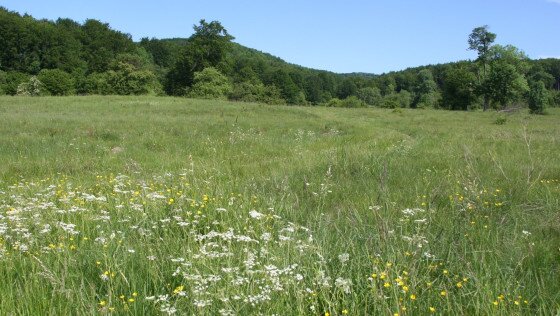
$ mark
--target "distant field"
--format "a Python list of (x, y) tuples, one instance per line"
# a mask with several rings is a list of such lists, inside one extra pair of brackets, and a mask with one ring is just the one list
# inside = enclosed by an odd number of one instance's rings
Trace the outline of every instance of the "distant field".
[(560, 313), (560, 109), (549, 109), (546, 116), (533, 116), (524, 111), (515, 113), (323, 108), (278, 106), (156, 97), (80, 97), (48, 98), (0, 97), (0, 315), (146, 314), (211, 315), (404, 315), (449, 314), (548, 315)]

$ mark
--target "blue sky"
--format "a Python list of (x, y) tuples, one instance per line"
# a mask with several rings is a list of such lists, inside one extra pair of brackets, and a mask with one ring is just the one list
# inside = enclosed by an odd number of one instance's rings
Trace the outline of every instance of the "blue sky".
[(115, 29), (131, 34), (135, 40), (145, 37), (167, 38), (172, 37), (189, 37), (192, 33), (192, 26), (203, 18), (207, 20), (219, 20), (240, 44), (272, 54), (290, 62), (304, 66), (338, 72), (361, 72), (380, 73), (415, 66), (475, 58), (476, 53), (466, 50), (468, 35), (474, 27), (487, 24), (498, 35), (496, 43), (514, 45), (525, 51), (531, 58), (560, 57), (560, 44), (558, 33), (560, 25), (560, 0), (476, 0), (470, 1), (426, 0), (420, 1), (402, 0), (367, 1), (363, 0), (329, 1), (305, 0), (231, 1), (222, 0), (206, 1), (202, 0), (194, 1), (164, 0), (155, 1), (107, 0), (88, 1), (84, 0), (0, 0), (0, 5), (10, 10), (31, 14), (37, 18), (55, 19), (59, 17), (68, 17), (81, 22), (88, 18), (94, 18), (108, 23)]

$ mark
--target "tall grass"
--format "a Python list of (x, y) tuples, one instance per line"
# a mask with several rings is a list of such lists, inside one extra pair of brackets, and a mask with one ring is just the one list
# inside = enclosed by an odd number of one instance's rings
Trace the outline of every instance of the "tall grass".
[(545, 116), (530, 116), (525, 111), (508, 115), (504, 124), (494, 124), (503, 115), (496, 113), (411, 110), (343, 109), (277, 106), (155, 97), (95, 97), (27, 98), (1, 97), (0, 102), (0, 283), (0, 315), (99, 314), (346, 315), (393, 315), (454, 314), (548, 315), (560, 313), (560, 169), (559, 160), (560, 112), (553, 109)]

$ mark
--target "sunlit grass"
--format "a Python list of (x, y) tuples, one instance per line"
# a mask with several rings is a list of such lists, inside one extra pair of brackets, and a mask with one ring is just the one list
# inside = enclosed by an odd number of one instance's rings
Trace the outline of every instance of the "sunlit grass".
[(524, 112), (508, 114), (505, 125), (495, 124), (498, 113), (417, 110), (337, 109), (277, 106), (168, 98), (108, 97), (31, 98), (4, 97), (0, 99), (0, 272), (0, 314), (218, 314), (227, 315), (274, 314), (347, 315), (499, 314), (548, 315), (558, 313), (560, 298), (560, 217), (559, 112), (552, 108), (547, 116), (531, 116)]

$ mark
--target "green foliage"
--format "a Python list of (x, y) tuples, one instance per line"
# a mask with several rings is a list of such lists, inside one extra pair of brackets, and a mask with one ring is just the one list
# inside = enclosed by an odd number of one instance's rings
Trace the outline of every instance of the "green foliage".
[(528, 103), (531, 114), (544, 114), (546, 106), (548, 108), (550, 98), (543, 82), (539, 81), (537, 82), (533, 82), (531, 85), (528, 97)]
[(499, 118), (498, 116), (494, 122), (494, 124), (499, 125), (503, 125), (507, 122), (507, 118), (504, 116), (499, 116)]
[(14, 71), (10, 71), (5, 74), (5, 83), (1, 86), (3, 86), (2, 90), (3, 90), (5, 94), (12, 95), (16, 95), (17, 93), (18, 86), (22, 83), (26, 82), (29, 80), (30, 76), (26, 74)]
[(330, 107), (353, 108), (358, 108), (367, 107), (366, 103), (354, 96), (350, 96), (349, 98), (343, 99), (334, 98), (328, 101), (325, 105), (325, 106)]
[(356, 94), (357, 98), (364, 102), (365, 104), (373, 106), (379, 105), (382, 99), (380, 91), (377, 87), (365, 87), (357, 90)]
[(478, 60), (484, 63), (486, 62), (491, 45), (496, 39), (496, 34), (488, 31), (489, 26), (485, 25), (483, 26), (474, 28), (468, 38), (469, 49), (477, 51), (478, 55)]
[(394, 109), (395, 108), (407, 108), (411, 106), (412, 102), (412, 94), (406, 90), (402, 90), (398, 93), (394, 93), (389, 95), (384, 96), (381, 105), (381, 107)]
[(208, 67), (203, 70), (194, 74), (194, 83), (190, 89), (188, 89), (187, 96), (192, 98), (213, 99), (226, 99), (227, 95), (232, 91), (232, 86), (227, 77), (222, 74), (216, 69), (212, 67)]
[(0, 95), (4, 95), (6, 94), (5, 87), (7, 83), (7, 73), (1, 70), (0, 71)]
[(148, 69), (149, 62), (146, 58), (136, 54), (123, 54), (118, 56), (111, 65), (111, 69), (107, 74), (107, 82), (111, 88), (110, 90), (115, 92), (116, 94), (127, 95), (158, 94), (161, 89), (160, 85), (154, 73)]
[(51, 95), (58, 96), (70, 95), (75, 93), (75, 85), (73, 77), (69, 74), (61, 70), (57, 69), (44, 69), (39, 72), (37, 77), (42, 84), (46, 93)]
[(462, 68), (451, 68), (447, 70), (444, 76), (444, 82), (442, 92), (442, 107), (452, 110), (469, 110), (471, 105), (475, 102), (477, 97), (475, 93), (476, 85), (476, 76), (471, 72), (461, 67)]
[(217, 21), (213, 21), (208, 24), (205, 20), (201, 20), (199, 25), (193, 26), (195, 33), (188, 39), (187, 44), (184, 48), (182, 55), (169, 72), (167, 76), (165, 88), (168, 94), (177, 95), (181, 95), (185, 93), (185, 88), (191, 86), (194, 82), (194, 72), (201, 72), (204, 68), (212, 67), (217, 68), (223, 61), (234, 37), (230, 35), (224, 27)]
[(235, 101), (252, 102), (256, 102), (270, 104), (286, 104), (286, 100), (282, 99), (280, 90), (274, 86), (266, 86), (261, 83), (242, 82), (234, 85), (232, 92), (229, 95), (229, 99)]
[(520, 100), (528, 90), (528, 85), (526, 80), (522, 74), (517, 70), (515, 66), (503, 61), (496, 61), (492, 63), (490, 72), (488, 77), (484, 84), (483, 88), (485, 92), (489, 97), (490, 101), (496, 106), (504, 107), (512, 102)]
[(88, 75), (85, 81), (84, 86), (84, 93), (88, 94), (99, 95), (105, 95), (116, 94), (113, 88), (109, 82), (110, 81), (109, 77), (109, 73), (93, 73)]
[(16, 94), (19, 96), (32, 96), (34, 97), (46, 94), (44, 88), (44, 87), (40, 80), (35, 76), (31, 76), (27, 82), (20, 83), (17, 88), (17, 90)]
[(413, 107), (420, 108), (437, 108), (441, 99), (441, 95), (438, 90), (438, 86), (434, 80), (432, 73), (429, 69), (422, 69), (418, 74), (418, 85), (415, 90), (416, 94), (416, 97), (413, 104)]

